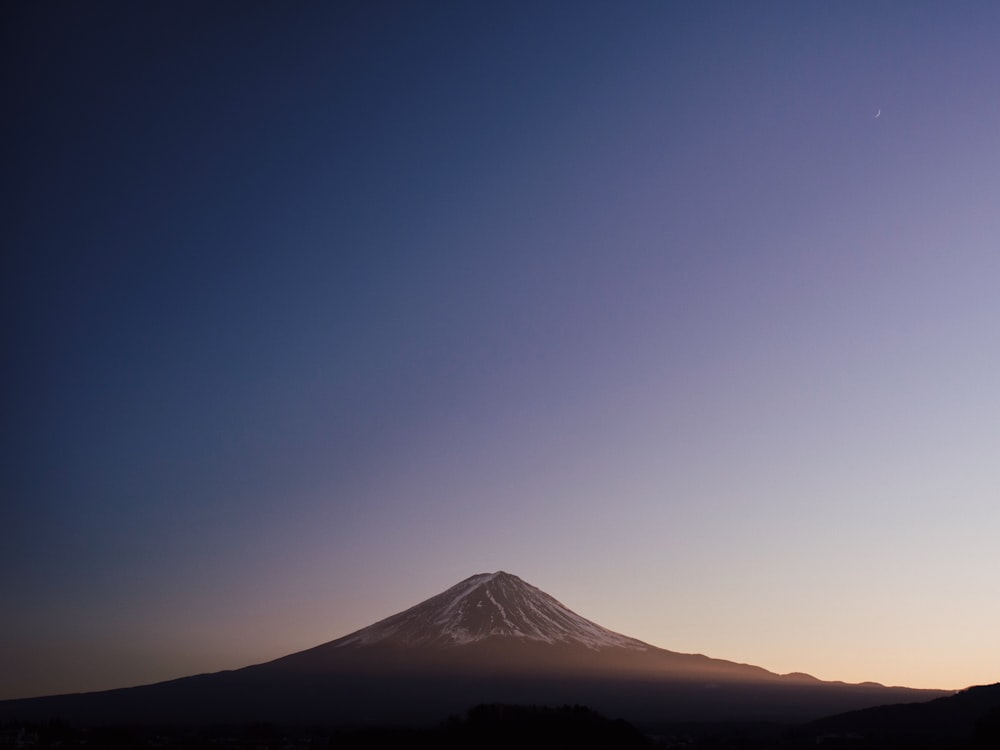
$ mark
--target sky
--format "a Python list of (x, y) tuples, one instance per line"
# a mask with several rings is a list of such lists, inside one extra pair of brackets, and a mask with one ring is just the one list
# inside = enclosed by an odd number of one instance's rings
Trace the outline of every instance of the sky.
[(657, 646), (843, 681), (954, 689), (1000, 680), (1000, 387), (1000, 44), (1000, 5), (990, 2), (636, 2), (4, 3), (0, 25), (4, 106), (0, 296), (0, 529), (0, 699), (111, 688), (255, 664), (331, 640), (413, 605), (474, 573), (506, 570), (543, 589), (586, 618)]

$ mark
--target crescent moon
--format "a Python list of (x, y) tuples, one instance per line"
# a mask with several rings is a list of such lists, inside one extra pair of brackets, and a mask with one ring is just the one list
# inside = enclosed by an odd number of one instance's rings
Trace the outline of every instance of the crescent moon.
[(880, 108), (879, 108), (875, 116), (875, 118), (877, 118), (879, 117), (881, 112)]

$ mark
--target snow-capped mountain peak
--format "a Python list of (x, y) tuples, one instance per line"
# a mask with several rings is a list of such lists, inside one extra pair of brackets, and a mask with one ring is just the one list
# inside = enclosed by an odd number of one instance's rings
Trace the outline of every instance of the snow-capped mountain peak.
[(560, 643), (581, 645), (590, 649), (621, 648), (647, 650), (648, 644), (608, 630), (578, 615), (544, 592), (509, 573), (499, 571), (471, 576), (443, 592), (417, 605), (345, 637), (334, 643), (338, 647), (387, 643), (411, 646), (447, 646), (467, 644), (491, 638), (509, 638), (553, 644)]

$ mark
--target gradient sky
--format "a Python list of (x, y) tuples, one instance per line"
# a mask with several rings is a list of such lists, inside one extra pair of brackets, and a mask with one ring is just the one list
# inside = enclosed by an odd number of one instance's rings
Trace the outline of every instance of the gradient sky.
[(953, 689), (1000, 678), (1000, 3), (851, 2), (405, 3), (4, 3), (1, 46), (4, 101), (0, 518), (0, 698), (115, 687), (253, 664), (328, 641), (416, 603), (477, 572), (510, 570), (600, 624), (660, 646), (833, 679)]

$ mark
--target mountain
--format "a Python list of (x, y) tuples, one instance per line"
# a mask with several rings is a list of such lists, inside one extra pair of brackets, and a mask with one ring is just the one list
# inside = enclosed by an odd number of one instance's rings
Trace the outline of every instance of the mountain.
[[(504, 571), (475, 575), (413, 607), (339, 639), (262, 665), (270, 669), (325, 670), (334, 666), (357, 663), (366, 669), (386, 669), (393, 672), (412, 670), (479, 674), (486, 669), (507, 673), (548, 673), (555, 666), (569, 673), (646, 670), (652, 667), (648, 655), (668, 653), (641, 641), (614, 632), (585, 619), (543, 591)], [(673, 654), (679, 661), (676, 668), (708, 670), (742, 666), (698, 656)]]
[(0, 702), (0, 720), (60, 718), (80, 723), (240, 723), (248, 721), (306, 724), (429, 724), (481, 703), (554, 705), (581, 704), (633, 721), (802, 720), (883, 704), (939, 698), (945, 692), (823, 682), (802, 673), (781, 676), (755, 666), (665, 650), (612, 631), (581, 617), (541, 590), (506, 572), (474, 575), (418, 605), (333, 641), (271, 661), (235, 670), (110, 691)]

